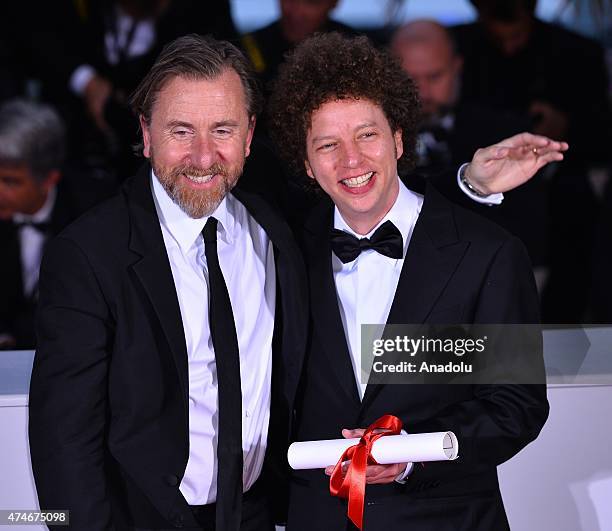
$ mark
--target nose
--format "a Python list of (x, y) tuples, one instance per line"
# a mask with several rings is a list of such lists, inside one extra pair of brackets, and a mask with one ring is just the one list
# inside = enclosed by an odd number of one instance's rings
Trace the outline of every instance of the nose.
[(358, 167), (361, 163), (363, 157), (360, 149), (358, 145), (355, 141), (351, 141), (345, 143), (342, 147), (341, 157), (342, 157), (341, 163), (344, 167), (349, 168), (354, 168)]
[(209, 168), (215, 161), (216, 153), (216, 149), (214, 141), (206, 132), (195, 137), (190, 146), (189, 157), (191, 164), (200, 168), (205, 169)]

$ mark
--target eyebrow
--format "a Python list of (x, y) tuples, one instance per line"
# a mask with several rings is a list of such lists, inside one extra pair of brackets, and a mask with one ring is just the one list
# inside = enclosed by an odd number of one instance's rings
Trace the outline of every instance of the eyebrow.
[[(220, 127), (236, 127), (240, 124), (235, 120), (224, 120), (215, 122), (211, 125), (213, 129)], [(179, 120), (173, 120), (168, 122), (166, 126), (167, 128), (178, 127), (183, 127), (192, 128), (194, 127), (192, 123)]]
[(223, 127), (236, 127), (240, 124), (235, 120), (225, 120), (213, 123), (213, 130), (214, 128)]
[(167, 128), (178, 127), (183, 127), (192, 128), (193, 126), (191, 123), (178, 120), (173, 120), (169, 122), (166, 125)]
[[(376, 127), (379, 125), (375, 122), (367, 121), (369, 122), (364, 122), (355, 127), (354, 132), (365, 128), (372, 127)], [(323, 136), (319, 136), (315, 137), (311, 140), (311, 144), (312, 144), (326, 140), (331, 140), (336, 137), (333, 135), (327, 135)]]

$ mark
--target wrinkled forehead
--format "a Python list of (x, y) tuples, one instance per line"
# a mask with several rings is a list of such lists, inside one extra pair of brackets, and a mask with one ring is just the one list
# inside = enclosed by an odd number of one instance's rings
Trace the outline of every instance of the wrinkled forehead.
[(195, 103), (213, 99), (221, 100), (226, 104), (238, 108), (248, 114), (250, 105), (248, 92), (242, 80), (238, 74), (231, 66), (227, 66), (218, 73), (211, 76), (198, 73), (183, 73), (169, 76), (161, 82), (152, 100), (151, 110), (153, 113), (160, 102), (167, 104), (176, 103), (178, 99), (185, 101), (191, 99)]

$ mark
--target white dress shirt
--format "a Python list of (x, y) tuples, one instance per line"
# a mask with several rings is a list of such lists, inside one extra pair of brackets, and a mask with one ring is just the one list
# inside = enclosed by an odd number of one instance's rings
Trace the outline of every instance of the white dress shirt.
[[(46, 235), (38, 229), (27, 225), (19, 228), (18, 233), (20, 248), (20, 253), (23, 288), (23, 292), (25, 296), (31, 296), (38, 286), (39, 273), (41, 261)], [(29, 215), (17, 213), (12, 216), (15, 223), (45, 223), (50, 221), (56, 198), (56, 190), (54, 186), (49, 192), (46, 200), (42, 207), (33, 215)]]
[[(371, 249), (363, 251), (354, 261), (345, 264), (332, 252), (332, 266), (340, 312), (350, 354), (357, 386), (362, 399), (368, 383), (361, 378), (361, 324), (384, 325), (387, 320), (395, 295), (404, 261), (411, 237), (423, 204), (423, 196), (408, 189), (399, 179), (399, 193), (394, 205), (381, 221), (367, 235), (359, 235), (349, 227), (336, 207), (334, 213), (334, 228), (345, 231), (359, 238), (371, 237), (377, 228), (387, 221), (391, 221), (401, 233), (403, 242), (403, 251), (401, 260), (387, 257)], [(414, 464), (408, 463), (405, 469), (395, 480), (403, 484), (412, 471)]]
[[(242, 398), (243, 490), (248, 490), (258, 478), (262, 468), (266, 448), (270, 411), (272, 354), (272, 340), (274, 324), (276, 280), (272, 245), (264, 230), (249, 214), (244, 206), (229, 193), (212, 215), (218, 220), (218, 253), (220, 265), (228, 290), (236, 327), (239, 348)], [(153, 194), (178, 298), (187, 348), (189, 385), (189, 459), (180, 486), (181, 491), (189, 505), (200, 505), (214, 502), (216, 498), (217, 469), (216, 450), (218, 435), (218, 396), (215, 357), (209, 325), (208, 298), (208, 272), (201, 232), (208, 218), (194, 219), (185, 214), (171, 199), (153, 174), (152, 179)]]
[[(116, 14), (116, 28), (106, 28), (104, 40), (105, 57), (109, 64), (116, 65), (119, 61), (121, 52), (128, 58), (137, 57), (148, 53), (155, 44), (156, 36), (156, 29), (154, 19), (150, 17), (138, 20), (133, 18), (118, 5), (114, 7)], [(83, 95), (86, 86), (97, 72), (90, 64), (82, 64), (73, 71), (69, 80), (69, 86), (76, 95)], [(131, 38), (128, 42), (132, 25), (133, 29)]]
[(411, 236), (423, 203), (423, 196), (408, 189), (399, 179), (399, 191), (397, 199), (388, 213), (372, 231), (366, 235), (359, 235), (349, 227), (336, 207), (334, 214), (334, 228), (345, 231), (359, 238), (370, 237), (379, 226), (389, 220), (399, 229), (403, 240), (403, 255), (401, 259), (389, 258), (371, 249), (362, 252), (354, 261), (345, 264), (332, 252), (332, 266), (341, 316), (358, 388), (362, 398), (367, 384), (361, 377), (361, 324), (385, 324), (393, 301)]

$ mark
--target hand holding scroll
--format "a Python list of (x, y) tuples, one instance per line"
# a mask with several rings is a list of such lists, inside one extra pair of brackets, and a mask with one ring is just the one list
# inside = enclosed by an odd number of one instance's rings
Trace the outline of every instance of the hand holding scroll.
[[(366, 466), (366, 484), (380, 484), (391, 483), (397, 479), (405, 470), (409, 463), (397, 463), (399, 464), (373, 465)], [(363, 436), (365, 429), (343, 429), (342, 434), (345, 439), (359, 438)], [(326, 475), (331, 476), (334, 466), (328, 466), (325, 470)], [(342, 470), (344, 476), (348, 468), (348, 463), (344, 463)], [(386, 430), (377, 430), (378, 433)]]

